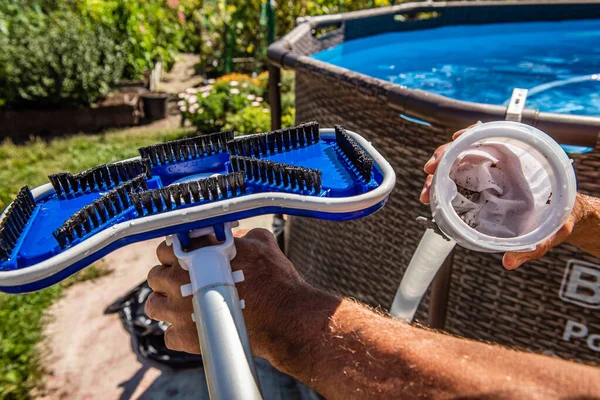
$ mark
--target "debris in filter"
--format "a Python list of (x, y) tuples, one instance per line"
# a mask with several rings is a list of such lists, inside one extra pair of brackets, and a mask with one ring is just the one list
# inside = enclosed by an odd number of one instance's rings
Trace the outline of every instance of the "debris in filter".
[[(478, 144), (458, 157), (451, 170), (450, 177), (457, 186), (457, 194), (452, 203), (453, 208), (466, 224), (483, 234), (501, 238), (510, 238), (525, 234), (538, 225), (543, 214), (541, 207), (550, 204), (551, 193), (548, 194), (549, 182), (540, 185), (540, 165), (535, 163), (531, 157), (525, 156), (527, 163), (523, 159), (523, 152), (516, 152), (508, 146), (501, 144)], [(542, 183), (547, 177), (542, 176)]]

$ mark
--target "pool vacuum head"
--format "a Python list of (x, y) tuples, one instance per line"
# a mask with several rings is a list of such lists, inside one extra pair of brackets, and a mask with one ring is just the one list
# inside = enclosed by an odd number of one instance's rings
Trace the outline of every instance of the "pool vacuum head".
[(342, 127), (320, 130), (318, 123), (314, 122), (267, 133), (237, 137), (230, 131), (182, 139), (140, 148), (141, 157), (96, 167), (76, 174), (61, 173), (48, 176), (51, 183), (31, 190), (26, 186), (21, 189), (14, 202), (7, 207), (0, 223), (0, 291), (13, 293), (35, 291), (61, 281), (112, 251), (131, 243), (220, 224), (267, 213), (282, 213), (334, 220), (345, 220), (363, 217), (376, 211), (384, 205), (395, 181), (392, 168), (369, 143), (355, 133), (345, 131)]

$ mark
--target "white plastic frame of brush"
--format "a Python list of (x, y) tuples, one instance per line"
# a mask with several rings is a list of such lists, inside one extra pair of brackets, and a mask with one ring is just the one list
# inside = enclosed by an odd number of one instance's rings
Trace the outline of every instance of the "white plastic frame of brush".
[[(537, 245), (553, 235), (562, 227), (569, 217), (574, 206), (576, 195), (576, 179), (571, 160), (557, 142), (537, 128), (517, 122), (500, 121), (496, 122), (479, 123), (455, 140), (442, 156), (431, 185), (431, 210), (434, 221), (444, 234), (461, 246), (475, 251), (484, 252), (528, 251), (535, 249)], [(491, 138), (512, 139), (530, 146), (546, 158), (555, 178), (557, 187), (562, 188), (563, 196), (553, 196), (552, 207), (562, 210), (561, 215), (543, 221), (539, 228), (523, 235), (512, 238), (497, 238), (483, 234), (470, 227), (458, 216), (452, 205), (452, 200), (457, 196), (457, 188), (449, 176), (452, 166), (459, 155), (477, 142)]]
[[(260, 193), (242, 196), (141, 218), (121, 223), (94, 235), (53, 257), (30, 267), (12, 271), (0, 271), (0, 286), (4, 287), (19, 286), (39, 281), (52, 276), (125, 237), (151, 232), (159, 229), (217, 217), (233, 213), (247, 211), (267, 206), (291, 209), (343, 214), (363, 210), (383, 202), (394, 188), (396, 177), (392, 167), (370, 143), (355, 132), (346, 131), (373, 159), (383, 176), (382, 182), (376, 189), (356, 196), (341, 198), (331, 198), (282, 193)], [(33, 196), (37, 198), (54, 191), (51, 184), (45, 184), (32, 190)], [(321, 129), (320, 134), (323, 138), (335, 139), (335, 129)]]

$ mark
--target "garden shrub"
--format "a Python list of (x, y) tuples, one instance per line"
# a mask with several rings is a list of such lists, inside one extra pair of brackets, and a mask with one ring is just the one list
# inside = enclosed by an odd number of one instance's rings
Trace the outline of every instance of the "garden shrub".
[(171, 68), (180, 49), (184, 47), (183, 40), (183, 29), (185, 25), (185, 15), (179, 8), (182, 3), (178, 0), (147, 0), (143, 1), (135, 0), (77, 0), (78, 11), (97, 25), (101, 25), (112, 32), (117, 43), (121, 44), (124, 48), (126, 61), (124, 79), (136, 79), (142, 77), (146, 71), (153, 69), (157, 61), (162, 61), (166, 70)]
[(17, 18), (10, 18), (5, 8), (5, 13), (0, 14), (0, 48), (0, 86), (4, 103), (16, 108), (31, 106), (46, 107), (87, 105), (96, 101), (107, 94), (112, 86), (118, 82), (122, 76), (124, 65), (121, 48), (113, 39), (110, 32), (106, 28), (91, 23), (75, 13), (62, 11), (51, 14), (43, 14), (32, 9), (22, 11)]
[[(248, 134), (269, 131), (271, 126), (270, 106), (265, 99), (268, 93), (266, 74), (261, 74), (255, 78), (242, 74), (229, 74), (218, 79), (211, 84), (200, 88), (190, 88), (184, 93), (180, 93), (178, 105), (184, 119), (191, 121), (201, 133), (210, 133), (225, 129), (232, 129), (239, 133)], [(295, 113), (294, 104), (294, 73), (289, 71), (284, 71), (282, 78), (282, 126), (294, 126)]]

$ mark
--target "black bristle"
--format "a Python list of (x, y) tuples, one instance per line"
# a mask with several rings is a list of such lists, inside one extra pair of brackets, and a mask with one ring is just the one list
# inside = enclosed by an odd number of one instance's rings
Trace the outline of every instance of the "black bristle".
[[(70, 187), (69, 191), (72, 191), (76, 192), (78, 191), (80, 187), (80, 183), (73, 175), (66, 173), (65, 174), (63, 179), (67, 181), (69, 183), (66, 185)], [(69, 192), (68, 191), (64, 190), (67, 192)]]
[(108, 198), (108, 199), (112, 205), (116, 214), (120, 214), (124, 209), (120, 201), (118, 193), (113, 190), (105, 195), (104, 197)]
[(92, 226), (89, 218), (90, 210), (91, 209), (87, 208), (91, 206), (87, 206), (87, 207), (82, 209), (81, 212), (81, 222), (83, 226), (88, 233), (92, 231)]
[(231, 155), (233, 155), (237, 154), (236, 147), (236, 143), (233, 141), (229, 141), (227, 144), (228, 153)]
[(127, 192), (126, 188), (123, 186), (121, 186), (115, 189), (115, 190), (120, 199), (121, 203), (122, 204), (124, 208), (126, 208), (130, 205), (128, 203)]
[(84, 219), (83, 215), (80, 215), (79, 218), (74, 219), (69, 222), (72, 224), (72, 228), (66, 229), (65, 227), (64, 232), (64, 233), (67, 239), (71, 240), (71, 241), (75, 239), (75, 234), (79, 238), (83, 238), (86, 234), (83, 228)]
[(291, 131), (287, 130), (281, 130), (281, 134), (283, 138), (283, 147), (286, 149), (292, 148), (296, 148), (297, 146), (297, 138)]
[(297, 148), (302, 147), (316, 143), (320, 140), (319, 131), (319, 126), (317, 122), (310, 122), (295, 127), (276, 130), (271, 132), (239, 137), (227, 143), (227, 148), (230, 156), (260, 157)]
[[(97, 228), (113, 219), (128, 208), (130, 204), (129, 196), (132, 196), (142, 188), (147, 178), (145, 174), (141, 174), (133, 179), (116, 187), (93, 202), (75, 213), (68, 219), (53, 234), (60, 246), (64, 248), (72, 244), (75, 239), (75, 234), (78, 238), (82, 238)], [(111, 168), (106, 168), (109, 173)]]
[(76, 174), (64, 173), (49, 175), (49, 179), (58, 195), (83, 192), (90, 190), (100, 190), (114, 187), (128, 181), (137, 176), (143, 174), (151, 178), (151, 170), (149, 160), (145, 159), (113, 163), (106, 165), (101, 165), (85, 171)]
[(192, 202), (192, 196), (189, 183), (184, 183), (179, 186), (181, 193), (181, 195), (183, 199), (186, 204), (191, 204)]
[(18, 193), (15, 199), (5, 210), (4, 216), (0, 222), (0, 260), (8, 260), (31, 217), (35, 209), (35, 201), (31, 192), (27, 186), (23, 186)]
[(211, 142), (207, 137), (201, 136), (201, 143), (203, 144), (206, 155), (210, 156), (211, 155), (213, 154), (214, 150)]
[[(159, 163), (158, 155), (154, 146), (150, 146), (144, 149), (140, 149), (140, 152), (143, 158), (148, 158), (153, 165), (158, 165)], [(144, 156), (144, 153), (148, 154), (146, 155), (148, 156)]]
[(210, 197), (210, 195), (208, 187), (208, 181), (206, 180), (199, 180), (198, 183), (201, 195), (203, 199), (208, 200)]
[(252, 174), (253, 178), (257, 180), (260, 179), (261, 173), (260, 174), (261, 166), (261, 160), (257, 159), (251, 159), (249, 160), (252, 170)]
[(172, 208), (172, 203), (173, 205), (171, 194), (168, 188), (169, 187), (166, 187), (161, 189), (162, 198), (165, 203), (167, 210), (171, 210)]
[(68, 245), (67, 240), (67, 239), (63, 233), (62, 230), (57, 230), (53, 232), (53, 235), (58, 242), (62, 249)]
[(139, 149), (140, 154), (143, 158), (147, 158), (152, 166), (156, 166), (167, 163), (173, 163), (202, 157), (216, 153), (220, 153), (228, 151), (228, 142), (233, 139), (234, 133), (230, 131), (219, 132), (207, 135), (203, 135), (190, 138), (185, 138), (144, 147)]
[(274, 133), (276, 144), (277, 150), (278, 152), (282, 152), (283, 150), (283, 135), (282, 131), (275, 131)]
[(263, 134), (259, 135), (259, 142), (260, 140), (261, 150), (262, 156), (267, 156), (268, 154), (267, 138), (267, 134)]
[(245, 158), (241, 159), (241, 164), (243, 164), (243, 168), (240, 168), (240, 172), (241, 171), (245, 172), (247, 179), (253, 179), (253, 172), (251, 162), (251, 158), (243, 157)]
[(161, 164), (165, 164), (167, 159), (166, 154), (167, 153), (166, 146), (162, 146), (158, 147), (158, 145), (155, 145), (158, 158)]
[[(110, 174), (108, 167), (109, 166), (104, 166), (100, 171), (102, 179), (106, 187), (110, 187), (112, 183), (111, 181)], [(143, 173), (143, 171), (140, 171), (140, 173)]]
[(164, 149), (165, 151), (166, 160), (170, 163), (172, 163), (176, 160), (175, 159), (173, 155), (173, 147), (171, 143), (165, 143)]
[(55, 191), (58, 195), (61, 195), (62, 193), (62, 188), (57, 176), (55, 175), (49, 175), (48, 177)]
[(232, 196), (234, 196), (237, 194), (236, 185), (236, 180), (235, 178), (236, 174), (240, 174), (242, 172), (238, 172), (238, 173), (229, 174), (225, 176), (227, 181), (227, 185), (229, 188)]
[(114, 218), (116, 214), (113, 204), (112, 205), (113, 201), (110, 196), (103, 196), (101, 199), (104, 205), (104, 206), (109, 218)]
[(105, 211), (105, 208), (103, 203), (101, 199), (94, 201), (93, 205), (95, 209), (96, 213), (100, 218), (100, 219), (104, 224), (108, 219), (108, 217)]
[[(288, 130), (285, 134), (290, 136), (291, 140), (291, 147), (295, 149), (299, 147), (300, 142), (298, 134), (298, 130), (293, 128)], [(286, 149), (290, 147), (290, 145), (286, 145)]]
[(135, 169), (132, 163), (123, 163), (125, 167), (125, 169), (127, 173), (127, 179), (131, 179), (137, 176)]
[(254, 135), (250, 138), (251, 150), (251, 155), (255, 157), (260, 157), (260, 148), (258, 135)]
[(87, 175), (83, 176), (82, 175), (81, 181), (85, 180), (86, 184), (86, 187), (88, 187), (91, 189), (95, 188), (96, 186), (94, 175), (94, 173), (93, 171), (89, 171)]
[(339, 126), (335, 126), (336, 140), (337, 145), (350, 162), (357, 170), (362, 178), (367, 182), (371, 181), (373, 161), (367, 154), (347, 133), (344, 128), (338, 125)]
[(101, 188), (104, 186), (104, 182), (102, 178), (101, 172), (99, 167), (94, 167), (90, 172), (90, 177), (92, 180), (92, 187), (96, 186), (97, 187)]
[(266, 162), (266, 174), (267, 180), (269, 184), (273, 184), (274, 180), (273, 171), (273, 162), (267, 161)]
[(121, 181), (120, 180), (119, 174), (118, 172), (117, 165), (115, 164), (110, 164), (112, 165), (108, 165), (108, 168), (111, 180), (115, 182)]
[(276, 139), (274, 135), (265, 134), (267, 138), (269, 150), (271, 154), (275, 154)]
[(183, 201), (181, 189), (179, 185), (173, 185), (165, 189), (171, 190), (170, 191), (173, 199), (175, 203), (176, 207), (180, 207), (183, 203)]
[(248, 180), (253, 180), (261, 184), (273, 184), (303, 191), (307, 190), (315, 193), (319, 193), (321, 189), (321, 171), (313, 169), (298, 167), (291, 165), (264, 160), (246, 157), (238, 157), (234, 156), (230, 158), (233, 170), (242, 174), (245, 172)]
[(211, 195), (210, 200), (215, 200), (219, 199), (219, 195), (218, 186), (216, 179), (213, 178), (208, 180), (208, 189)]
[(126, 181), (128, 180), (128, 176), (126, 168), (122, 163), (118, 163), (120, 164), (117, 164), (118, 176), (119, 174), (120, 181)]
[(141, 201), (143, 204), (149, 215), (154, 213), (154, 209), (152, 205), (152, 201), (151, 194), (148, 192), (141, 192), (140, 195)]
[(157, 211), (157, 212), (161, 212), (164, 209), (160, 193), (161, 192), (155, 191), (151, 192), (150, 191), (151, 195), (152, 201)]
[(70, 188), (69, 182), (67, 178), (67, 174), (63, 173), (59, 174), (54, 175), (59, 182), (64, 192), (69, 193), (71, 190), (71, 186)]
[(92, 203), (92, 207), (89, 210), (89, 214), (88, 214), (92, 223), (92, 227), (95, 229), (96, 228), (100, 225), (100, 221), (97, 214), (96, 209), (95, 210), (96, 203)]
[(229, 197), (228, 196), (227, 183), (227, 179), (225, 175), (218, 175), (217, 178), (216, 176), (217, 180), (218, 187), (222, 196), (225, 198)]
[(198, 183), (195, 181), (189, 183), (189, 188), (192, 195), (193, 202), (198, 202), (202, 200), (202, 197), (201, 197)]
[(239, 193), (246, 193), (244, 176), (241, 172), (236, 172), (231, 174), (208, 178), (169, 186), (138, 193), (132, 193), (130, 197), (139, 215), (159, 213), (172, 210), (178, 207), (198, 203), (204, 201), (212, 201), (231, 196), (235, 196)]
[(242, 173), (235, 173), (235, 179), (236, 183), (235, 192), (233, 189), (232, 192), (233, 196), (237, 195), (238, 188), (241, 194), (246, 194), (246, 182)]
[(143, 157), (142, 160), (141, 160), (144, 167), (144, 171), (146, 175), (148, 178), (152, 178), (152, 169), (151, 164), (149, 159)]
[(143, 208), (140, 197), (140, 193), (132, 193), (130, 196), (131, 200), (134, 205), (135, 208), (138, 215), (139, 216), (143, 216), (144, 214)]

